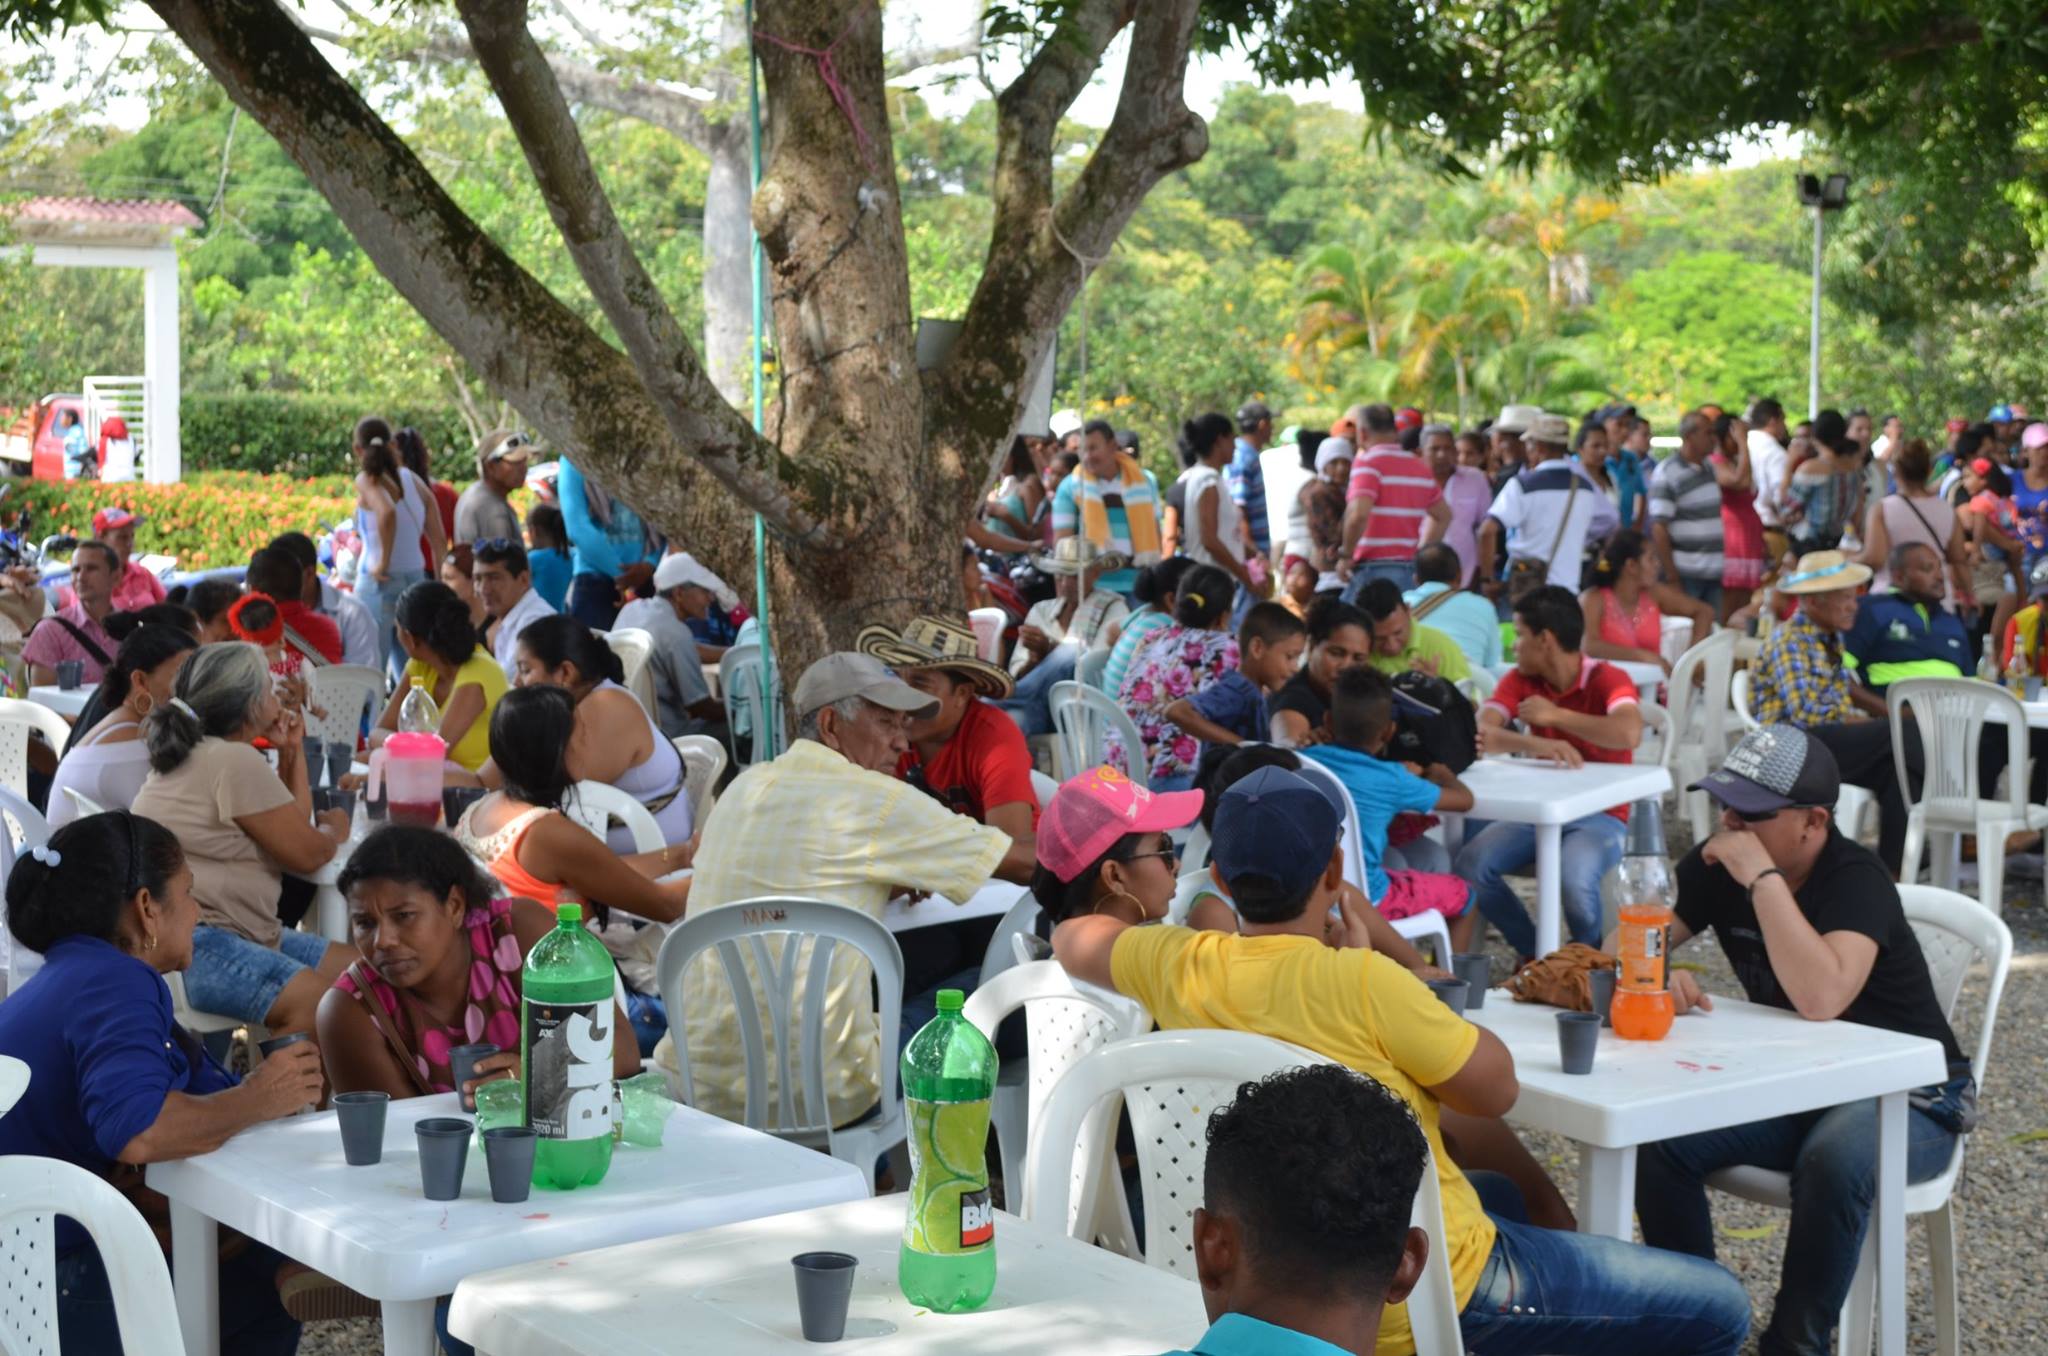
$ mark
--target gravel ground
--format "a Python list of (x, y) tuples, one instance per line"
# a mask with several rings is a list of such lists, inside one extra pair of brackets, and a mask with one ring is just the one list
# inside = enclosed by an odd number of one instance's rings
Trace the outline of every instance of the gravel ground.
[[(1961, 1345), (1962, 1356), (2032, 1356), (2048, 1352), (2048, 1295), (2039, 1283), (2040, 1258), (2048, 1255), (2048, 1212), (2043, 1212), (2043, 1178), (2048, 1175), (2048, 911), (2037, 857), (2032, 872), (2009, 872), (2005, 918), (2015, 937), (2015, 956), (2001, 1005), (1981, 1125), (1974, 1135), (1955, 1204), (1959, 1220)], [(1784, 1245), (1784, 1214), (1718, 1194), (1713, 1199), (1721, 1262), (1743, 1280), (1752, 1298), (1758, 1331), (1769, 1318)], [(1908, 1227), (1908, 1352), (1936, 1351), (1924, 1232)], [(300, 1346), (301, 1356), (363, 1356), (383, 1350), (375, 1319), (310, 1325)], [(1524, 1137), (1569, 1199), (1576, 1199), (1576, 1147), (1562, 1138), (1531, 1132)], [(1699, 968), (1710, 992), (1737, 995), (1742, 992), (1716, 946), (1704, 939), (1681, 951), (1679, 961)], [(1985, 981), (1980, 970), (1970, 978), (1958, 1007), (1958, 1035), (1966, 1050), (1974, 1046)], [(1683, 822), (1673, 825), (1674, 841), (1690, 838)]]

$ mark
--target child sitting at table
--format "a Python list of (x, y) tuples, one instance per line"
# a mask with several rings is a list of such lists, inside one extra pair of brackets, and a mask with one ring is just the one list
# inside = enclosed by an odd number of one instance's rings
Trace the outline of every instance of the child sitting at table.
[(1277, 603), (1262, 602), (1249, 609), (1238, 631), (1238, 666), (1165, 707), (1165, 719), (1203, 742), (1204, 747), (1229, 746), (1266, 738), (1268, 730), (1267, 694), (1276, 691), (1299, 670), (1307, 641), (1307, 627), (1301, 617)]
[(1307, 756), (1329, 769), (1342, 782), (1356, 811), (1367, 894), (1384, 918), (1399, 921), (1433, 909), (1448, 918), (1452, 945), (1456, 951), (1469, 951), (1480, 920), (1468, 886), (1459, 877), (1443, 872), (1387, 867), (1388, 831), (1397, 814), (1466, 811), (1474, 805), (1472, 793), (1442, 763), (1423, 768), (1383, 760), (1396, 729), (1393, 688), (1385, 675), (1369, 667), (1343, 670), (1334, 682), (1329, 742), (1305, 750)]

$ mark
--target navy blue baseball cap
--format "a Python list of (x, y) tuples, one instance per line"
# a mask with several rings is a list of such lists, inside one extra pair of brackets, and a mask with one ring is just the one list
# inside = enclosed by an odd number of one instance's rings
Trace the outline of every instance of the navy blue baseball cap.
[(1326, 870), (1341, 834), (1345, 817), (1325, 791), (1304, 776), (1280, 767), (1263, 767), (1233, 784), (1223, 793), (1214, 822), (1211, 857), (1225, 885), (1242, 876), (1258, 876), (1274, 881), (1287, 896), (1306, 892)]
[(1686, 788), (1705, 791), (1718, 802), (1740, 813), (1762, 814), (1797, 806), (1833, 807), (1840, 795), (1839, 768), (1829, 748), (1797, 728), (1789, 725), (1770, 725), (1748, 732), (1730, 752), (1721, 767)]

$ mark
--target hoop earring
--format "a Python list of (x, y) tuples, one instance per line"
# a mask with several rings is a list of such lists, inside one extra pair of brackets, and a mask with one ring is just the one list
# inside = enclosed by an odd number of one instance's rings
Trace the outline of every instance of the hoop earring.
[(157, 944), (157, 937), (153, 934), (146, 934), (144, 942), (144, 951), (153, 951)]
[(154, 708), (155, 702), (153, 696), (145, 689), (139, 695), (141, 703), (135, 707), (138, 718), (145, 716)]
[(1117, 887), (1109, 897), (1111, 899), (1119, 898), (1129, 900), (1139, 915), (1141, 922), (1146, 916), (1146, 912), (1142, 902), (1128, 892)]

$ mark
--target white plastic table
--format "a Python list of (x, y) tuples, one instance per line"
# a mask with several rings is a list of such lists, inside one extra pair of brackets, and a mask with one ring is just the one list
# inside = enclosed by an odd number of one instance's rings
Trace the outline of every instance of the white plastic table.
[(29, 1086), (31, 1075), (30, 1067), (22, 1060), (9, 1056), (0, 1056), (0, 1116), (12, 1108)]
[(97, 685), (86, 685), (76, 689), (67, 690), (54, 685), (40, 685), (29, 688), (28, 699), (74, 721), (83, 712)]
[(892, 897), (885, 906), (882, 921), (890, 931), (899, 933), (923, 927), (1003, 915), (1027, 892), (1025, 887), (1013, 883), (990, 879), (966, 900), (957, 904), (943, 896), (933, 895), (914, 905), (904, 896)]
[(194, 1356), (218, 1354), (217, 1224), (225, 1224), (382, 1303), (386, 1356), (432, 1356), (434, 1301), (475, 1272), (866, 1197), (863, 1175), (854, 1165), (679, 1106), (658, 1150), (619, 1146), (603, 1184), (566, 1193), (536, 1189), (524, 1204), (494, 1204), (481, 1154), (472, 1149), (460, 1200), (434, 1203), (421, 1196), (414, 1122), (425, 1116), (459, 1115), (453, 1093), (390, 1103), (382, 1163), (367, 1167), (346, 1166), (332, 1112), (292, 1117), (247, 1130), (210, 1155), (149, 1167), (148, 1183), (171, 1202), (174, 1286), (185, 1349)]
[(821, 1350), (801, 1339), (790, 1258), (808, 1250), (844, 1251), (860, 1259), (843, 1348), (879, 1356), (937, 1356), (969, 1351), (979, 1356), (1124, 1356), (1188, 1347), (1208, 1326), (1196, 1283), (1067, 1237), (1063, 1231), (996, 1212), (998, 1279), (990, 1304), (975, 1312), (946, 1316), (907, 1303), (896, 1285), (897, 1258), (907, 1197), (900, 1194), (470, 1276), (457, 1287), (448, 1323), (454, 1335), (495, 1356), (666, 1356), (682, 1350), (738, 1356)]
[(1945, 1056), (1938, 1042), (1841, 1021), (1811, 1022), (1785, 1011), (1716, 995), (1713, 1010), (1679, 1017), (1663, 1042), (1625, 1042), (1603, 1029), (1593, 1072), (1580, 1077), (1562, 1073), (1554, 1007), (1517, 1003), (1497, 989), (1468, 1018), (1496, 1034), (1513, 1054), (1521, 1089), (1510, 1122), (1563, 1135), (1580, 1142), (1580, 1230), (1627, 1240), (1632, 1238), (1637, 1146), (1674, 1137), (1867, 1099), (1879, 1100), (1879, 1170), (1873, 1225), (1877, 1248), (1879, 1324), (1886, 1356), (1904, 1356), (1906, 1093), (1947, 1077)]
[[(1562, 943), (1561, 844), (1564, 824), (1643, 798), (1662, 796), (1673, 788), (1669, 770), (1656, 764), (1589, 763), (1579, 769), (1533, 760), (1487, 757), (1475, 762), (1458, 777), (1474, 794), (1473, 818), (1528, 824), (1536, 827), (1537, 955), (1547, 955)], [(1445, 815), (1446, 844), (1455, 850), (1462, 835), (1462, 817)]]

